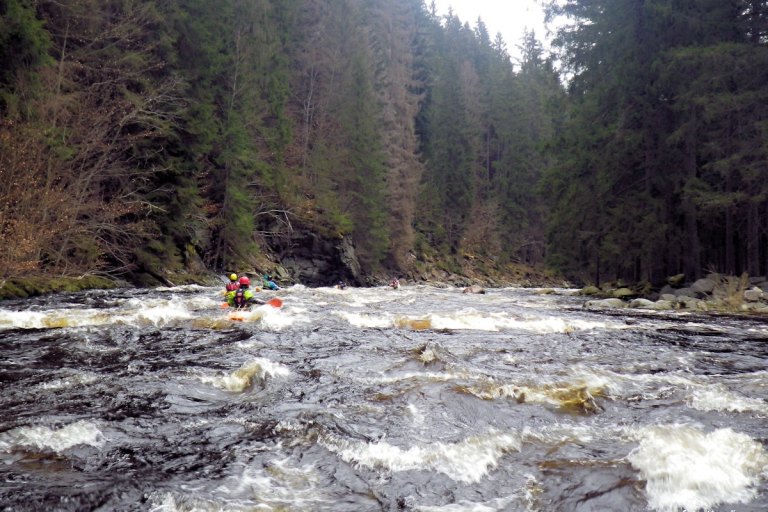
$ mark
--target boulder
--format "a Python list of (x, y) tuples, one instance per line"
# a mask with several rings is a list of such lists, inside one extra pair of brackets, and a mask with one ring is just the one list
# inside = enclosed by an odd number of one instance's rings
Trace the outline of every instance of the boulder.
[(629, 307), (633, 308), (655, 310), (663, 310), (674, 309), (674, 302), (667, 300), (660, 300), (656, 302), (641, 298), (632, 300), (629, 304)]
[(582, 295), (586, 295), (590, 296), (594, 295), (598, 295), (602, 293), (600, 289), (594, 286), (587, 286), (583, 288), (582, 289), (580, 293)]
[(694, 297), (696, 296), (696, 292), (691, 288), (681, 288), (675, 290), (674, 293), (676, 297)]
[(749, 303), (745, 303), (740, 306), (740, 310), (744, 312), (753, 313), (764, 314), (768, 314), (768, 306), (762, 303), (756, 302), (751, 302)]
[(758, 302), (762, 300), (765, 296), (765, 292), (763, 292), (760, 288), (756, 286), (752, 288), (743, 292), (744, 300), (748, 302)]
[(588, 301), (584, 303), (583, 307), (587, 309), (600, 309), (619, 308), (623, 308), (627, 307), (627, 303), (621, 299), (615, 298), (606, 298), (608, 299), (592, 300)]
[(693, 297), (687, 296), (677, 296), (676, 298), (679, 308), (682, 309), (698, 311), (706, 311), (708, 308), (705, 301)]
[(692, 284), (690, 288), (698, 295), (706, 295), (712, 293), (715, 287), (716, 283), (712, 280), (708, 278), (699, 279)]
[(678, 287), (683, 283), (685, 276), (685, 274), (680, 273), (682, 274), (675, 274), (677, 275), (667, 277), (667, 282), (670, 286), (674, 287)]
[(614, 290), (612, 293), (613, 297), (623, 299), (630, 297), (633, 297), (637, 295), (637, 293), (628, 288), (624, 287)]
[(487, 293), (486, 292), (484, 288), (478, 285), (472, 285), (463, 289), (463, 293), (483, 294)]
[(654, 302), (650, 300), (643, 298), (637, 298), (629, 302), (629, 308), (650, 309), (654, 309)]

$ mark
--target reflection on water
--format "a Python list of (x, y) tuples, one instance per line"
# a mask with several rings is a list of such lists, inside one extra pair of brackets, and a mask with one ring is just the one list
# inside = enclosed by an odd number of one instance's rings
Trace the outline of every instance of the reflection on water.
[(261, 510), (416, 511), (768, 511), (768, 370), (768, 326), (749, 319), (676, 314), (586, 311), (567, 289), (549, 296), (522, 289), (489, 290), (484, 296), (422, 286), (338, 290), (297, 286), (278, 292), (284, 307), (261, 306), (233, 322), (221, 305), (221, 290), (192, 286), (149, 290), (100, 291), (0, 303), (0, 407), (0, 501), (7, 510), (134, 510), (179, 511)]

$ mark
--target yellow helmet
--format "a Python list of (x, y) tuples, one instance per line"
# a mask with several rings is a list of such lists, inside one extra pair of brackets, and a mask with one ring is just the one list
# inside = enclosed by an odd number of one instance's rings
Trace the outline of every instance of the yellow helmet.
[(235, 281), (239, 278), (238, 277), (235, 273), (231, 273), (233, 274), (230, 274), (229, 278), (231, 281)]

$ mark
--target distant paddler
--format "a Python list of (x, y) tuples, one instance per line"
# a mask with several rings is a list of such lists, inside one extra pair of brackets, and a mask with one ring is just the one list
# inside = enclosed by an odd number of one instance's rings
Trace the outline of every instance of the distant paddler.
[(271, 278), (268, 274), (264, 274), (263, 277), (263, 288), (266, 290), (280, 290), (280, 288)]

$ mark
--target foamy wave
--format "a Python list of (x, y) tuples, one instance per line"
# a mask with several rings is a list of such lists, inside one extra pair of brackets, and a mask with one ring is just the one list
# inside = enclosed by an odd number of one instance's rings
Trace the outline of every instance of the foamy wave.
[(30, 311), (18, 311), (0, 310), (0, 329), (46, 329), (51, 328), (74, 327), (88, 325), (102, 325), (109, 322), (109, 317), (104, 311), (89, 309), (83, 310), (49, 310), (44, 312)]
[(88, 385), (96, 382), (99, 378), (96, 374), (91, 374), (77, 373), (77, 374), (67, 377), (39, 384), (38, 387), (45, 390), (57, 390), (71, 388), (80, 385)]
[(230, 374), (213, 377), (205, 376), (201, 378), (202, 382), (206, 384), (210, 384), (220, 389), (235, 392), (242, 392), (254, 385), (256, 381), (263, 382), (269, 377), (282, 377), (290, 375), (290, 370), (284, 366), (264, 358), (257, 358), (239, 368), (239, 369)]
[(208, 287), (196, 284), (189, 284), (187, 285), (181, 285), (169, 287), (160, 286), (153, 289), (156, 291), (164, 291), (184, 293), (185, 292), (200, 292), (212, 289)]
[(482, 313), (471, 309), (448, 313), (433, 313), (420, 316), (381, 314), (354, 313), (339, 311), (334, 313), (356, 327), (367, 328), (410, 328), (417, 330), (428, 328), (452, 330), (475, 330), (495, 332), (508, 329), (515, 329), (529, 331), (537, 333), (569, 333), (577, 331), (600, 329), (616, 329), (627, 328), (622, 324), (613, 324), (581, 320), (567, 320), (556, 317), (542, 317), (523, 319), (504, 313)]
[(271, 331), (278, 331), (296, 324), (297, 323), (308, 322), (309, 320), (306, 316), (285, 314), (281, 308), (276, 308), (270, 305), (265, 304), (253, 308), (249, 311), (236, 312), (230, 318), (246, 322), (259, 322), (260, 325)]
[(768, 470), (768, 456), (760, 443), (755, 441), (745, 434), (735, 432), (729, 428), (716, 430), (707, 434), (694, 427), (685, 425), (667, 425), (639, 429), (640, 444), (628, 455), (628, 459), (646, 481), (646, 490), (650, 507), (661, 512), (676, 512), (680, 509), (689, 510), (709, 509), (723, 503), (747, 503), (755, 497), (762, 472)]
[(667, 395), (672, 391), (679, 391), (683, 396), (687, 394), (686, 404), (690, 407), (703, 411), (754, 412), (760, 414), (768, 414), (768, 405), (763, 399), (747, 397), (729, 390), (722, 384), (713, 384), (698, 382), (695, 376), (664, 373), (650, 374), (621, 374), (605, 370), (596, 370), (576, 368), (573, 375), (589, 386), (605, 389), (609, 396), (627, 398), (640, 396), (644, 401)]
[(100, 448), (104, 443), (104, 437), (100, 430), (92, 423), (87, 421), (79, 421), (57, 430), (41, 426), (33, 427), (22, 427), (0, 434), (0, 451), (8, 452), (15, 448), (30, 448), (38, 450), (50, 450), (60, 453), (74, 446), (81, 445), (88, 445)]
[(521, 440), (519, 435), (490, 432), (486, 435), (470, 437), (457, 443), (444, 443), (440, 442), (404, 449), (390, 444), (385, 441), (370, 443), (342, 439), (335, 437), (322, 437), (319, 443), (338, 455), (346, 462), (352, 462), (375, 469), (384, 469), (390, 471), (405, 471), (412, 470), (435, 471), (442, 473), (454, 480), (469, 483), (477, 483), (497, 466), (501, 457), (511, 451), (520, 451)]
[(738, 395), (728, 390), (720, 384), (703, 387), (694, 390), (690, 398), (690, 406), (695, 409), (703, 411), (756, 412), (762, 414), (768, 414), (768, 405), (763, 399), (751, 398)]
[[(514, 504), (520, 504), (521, 496), (513, 495), (490, 500), (485, 502), (473, 502), (466, 500), (460, 500), (456, 503), (440, 506), (416, 506), (412, 509), (417, 512), (496, 512), (504, 510), (510, 510), (510, 506)], [(525, 510), (525, 508), (515, 507), (514, 510)]]
[(467, 392), (484, 400), (513, 399), (520, 403), (534, 403), (548, 405), (584, 413), (594, 413), (602, 410), (596, 399), (600, 397), (611, 396), (620, 392), (620, 382), (609, 372), (603, 375), (584, 368), (574, 368), (569, 375), (557, 380), (524, 383), (500, 382), (495, 379), (486, 377), (478, 378), (476, 384), (462, 388)]
[(375, 315), (360, 313), (354, 313), (339, 311), (334, 313), (345, 320), (351, 325), (362, 328), (370, 327), (371, 328), (385, 328), (394, 326), (392, 315)]
[[(193, 317), (188, 307), (190, 302), (179, 300), (156, 300), (145, 302), (139, 299), (131, 299), (121, 306), (119, 311), (103, 309), (52, 309), (44, 312), (34, 311), (18, 311), (0, 310), (0, 329), (20, 328), (25, 329), (40, 329), (107, 325), (109, 324), (162, 326), (180, 320), (186, 320)], [(203, 302), (209, 305), (210, 299)]]
[(389, 384), (407, 381), (443, 382), (461, 379), (471, 378), (472, 377), (465, 373), (441, 372), (404, 372), (399, 374), (388, 376), (374, 377), (361, 379), (361, 381), (369, 385), (382, 384)]
[(152, 512), (219, 512), (223, 510), (294, 510), (299, 511), (330, 510), (336, 501), (325, 495), (320, 476), (315, 468), (310, 465), (294, 467), (286, 460), (270, 460), (265, 467), (245, 466), (241, 474), (234, 474), (219, 483), (209, 497), (197, 497), (191, 487), (185, 492), (154, 492), (149, 497)]
[(163, 326), (178, 320), (186, 320), (192, 318), (192, 314), (186, 306), (186, 302), (179, 300), (163, 300), (146, 303), (137, 299), (131, 299), (130, 305), (136, 307), (137, 311), (125, 314), (114, 315), (112, 320), (116, 323), (131, 325), (151, 324), (155, 326)]
[(468, 392), (482, 399), (489, 400), (504, 398), (514, 399), (519, 403), (536, 403), (550, 405), (562, 409), (575, 411), (583, 413), (595, 413), (601, 410), (596, 398), (604, 395), (604, 389), (600, 387), (592, 387), (586, 384), (578, 383), (568, 383), (546, 384), (531, 386), (519, 386), (504, 384), (498, 384), (491, 381), (466, 388)]

